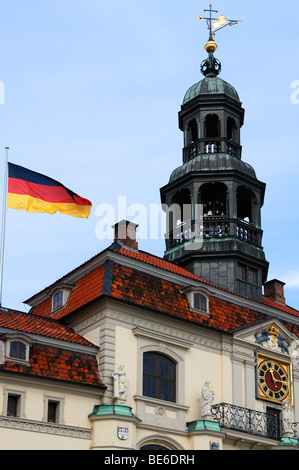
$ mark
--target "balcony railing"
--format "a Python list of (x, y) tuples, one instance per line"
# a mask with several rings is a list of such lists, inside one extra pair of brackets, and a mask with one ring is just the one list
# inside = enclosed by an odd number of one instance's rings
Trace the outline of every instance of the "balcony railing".
[(184, 164), (190, 160), (200, 154), (226, 153), (239, 159), (241, 158), (241, 146), (236, 143), (233, 143), (230, 139), (224, 138), (202, 138), (193, 142), (187, 146), (183, 150), (183, 158)]
[[(254, 435), (271, 439), (280, 440), (282, 436), (282, 422), (277, 417), (277, 416), (237, 406), (225, 403), (213, 405), (212, 412), (216, 421), (218, 421), (219, 425), (223, 428), (240, 431)], [(293, 438), (297, 438), (296, 423), (294, 423), (293, 428), (294, 434)]]
[[(222, 239), (230, 237), (240, 240), (252, 245), (261, 246), (262, 231), (251, 224), (235, 219), (228, 219), (225, 217), (221, 217), (207, 216), (209, 217), (204, 217), (201, 226), (197, 229), (198, 236), (204, 240), (213, 239)], [(188, 221), (179, 225), (173, 230), (169, 232), (167, 239), (167, 249), (170, 249), (182, 244), (193, 239), (194, 237), (194, 230), (195, 225), (194, 221)]]

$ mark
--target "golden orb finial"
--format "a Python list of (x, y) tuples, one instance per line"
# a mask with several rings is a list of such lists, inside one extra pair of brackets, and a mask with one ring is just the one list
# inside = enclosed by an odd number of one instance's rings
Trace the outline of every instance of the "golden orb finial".
[(209, 40), (205, 45), (204, 47), (207, 53), (211, 53), (210, 52), (214, 53), (216, 50), (218, 46), (217, 45), (215, 41), (213, 40)]

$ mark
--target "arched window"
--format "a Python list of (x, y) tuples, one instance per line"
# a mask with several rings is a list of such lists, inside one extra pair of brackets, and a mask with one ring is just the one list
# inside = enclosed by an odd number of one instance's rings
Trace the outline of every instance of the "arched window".
[(156, 444), (150, 444), (142, 446), (140, 450), (170, 450), (164, 446)]
[(62, 306), (63, 302), (63, 291), (61, 290), (54, 295), (53, 300), (53, 310), (54, 310)]
[(221, 183), (207, 183), (202, 186), (200, 194), (200, 202), (203, 206), (203, 216), (206, 217), (210, 216), (213, 217), (222, 217), (226, 216), (227, 188), (225, 184)]
[(217, 114), (210, 114), (206, 116), (205, 121), (205, 137), (208, 138), (215, 138), (220, 137), (220, 122), (219, 118)]
[(192, 211), (191, 202), (191, 195), (189, 189), (183, 189), (174, 195), (171, 201), (170, 205), (167, 212), (167, 224), (169, 236), (171, 243), (182, 244), (191, 239), (192, 235), (191, 224)]
[(143, 356), (143, 395), (146, 396), (172, 402), (175, 402), (176, 398), (176, 363), (166, 356), (155, 352), (146, 352)]
[(170, 211), (170, 225), (174, 228), (180, 225), (185, 221), (191, 217), (191, 195), (189, 189), (183, 189), (176, 194), (172, 199), (171, 204), (172, 211)]
[(198, 127), (196, 119), (192, 119), (188, 124), (187, 133), (187, 145), (188, 145), (198, 140)]
[(252, 199), (253, 195), (252, 195), (251, 191), (241, 186), (241, 187), (238, 188), (237, 193), (237, 215), (238, 219), (241, 219), (247, 222), (253, 223), (252, 216)]
[(233, 142), (236, 142), (237, 138), (237, 128), (236, 123), (234, 119), (230, 117), (228, 117), (227, 122), (227, 138)]
[(11, 357), (24, 360), (26, 359), (26, 345), (23, 343), (19, 341), (12, 341), (10, 344), (10, 357)]

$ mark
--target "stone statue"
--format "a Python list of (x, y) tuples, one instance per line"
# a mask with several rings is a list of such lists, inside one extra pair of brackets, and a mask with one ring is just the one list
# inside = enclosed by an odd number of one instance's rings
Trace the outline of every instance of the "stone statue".
[(213, 381), (207, 381), (202, 388), (201, 407), (202, 420), (203, 419), (213, 419), (212, 412), (212, 407), (214, 400), (215, 394), (214, 390), (215, 386), (215, 382)]
[(114, 394), (113, 398), (115, 399), (118, 404), (122, 404), (126, 402), (128, 391), (128, 382), (126, 379), (126, 374), (124, 371), (124, 367), (122, 364), (117, 370), (116, 369), (112, 375), (112, 376), (114, 380)]
[(286, 437), (292, 437), (294, 433), (294, 430), (292, 429), (293, 417), (291, 400), (289, 397), (289, 399), (282, 403), (282, 424), (283, 436)]

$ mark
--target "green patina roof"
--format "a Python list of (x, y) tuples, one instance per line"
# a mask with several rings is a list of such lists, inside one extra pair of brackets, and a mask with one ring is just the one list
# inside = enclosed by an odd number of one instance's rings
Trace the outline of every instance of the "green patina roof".
[(170, 177), (170, 182), (174, 181), (188, 173), (195, 172), (216, 171), (222, 171), (237, 170), (251, 177), (256, 178), (255, 172), (252, 166), (245, 162), (227, 154), (219, 153), (207, 154), (202, 154), (198, 155), (174, 170)]
[(225, 94), (238, 101), (240, 101), (239, 96), (237, 92), (233, 86), (218, 77), (205, 77), (205, 78), (192, 86), (188, 90), (185, 95), (183, 101), (183, 105), (197, 96), (207, 94)]

